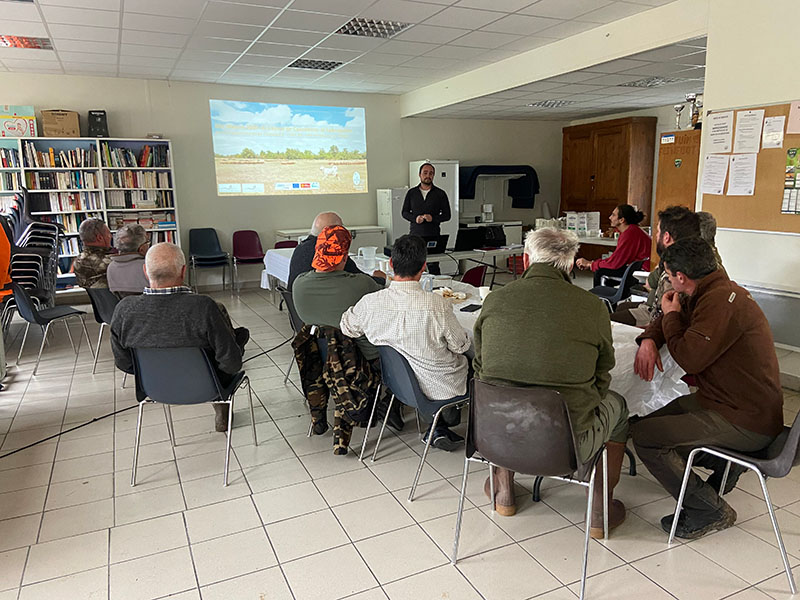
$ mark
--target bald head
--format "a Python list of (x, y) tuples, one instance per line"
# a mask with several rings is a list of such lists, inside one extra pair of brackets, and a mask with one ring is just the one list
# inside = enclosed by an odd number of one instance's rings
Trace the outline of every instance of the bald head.
[(343, 226), (342, 218), (335, 212), (324, 212), (317, 215), (311, 227), (311, 235), (318, 236), (322, 230), (326, 227), (338, 225)]
[(185, 268), (185, 258), (183, 253), (177, 245), (163, 241), (151, 247), (145, 257), (145, 273), (150, 283), (150, 287), (159, 288), (178, 286), (183, 284)]

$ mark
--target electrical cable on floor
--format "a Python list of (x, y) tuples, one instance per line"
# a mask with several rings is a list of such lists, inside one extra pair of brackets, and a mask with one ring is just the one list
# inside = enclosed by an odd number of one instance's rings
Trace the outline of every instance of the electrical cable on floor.
[[(0, 460), (9, 456), (50, 440), (61, 436), (62, 435), (92, 424), (103, 419), (126, 411), (137, 407), (137, 404), (107, 414), (99, 417), (96, 417), (87, 422), (57, 433), (9, 452), (0, 456)], [(294, 338), (289, 337), (278, 345), (274, 347), (254, 355), (243, 361), (243, 364), (253, 359), (267, 354), (283, 346)]]

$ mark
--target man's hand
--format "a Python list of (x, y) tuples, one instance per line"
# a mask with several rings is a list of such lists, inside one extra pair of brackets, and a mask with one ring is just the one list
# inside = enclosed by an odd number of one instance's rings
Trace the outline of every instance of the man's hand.
[(591, 267), (591, 261), (589, 261), (583, 258), (578, 258), (576, 261), (576, 265), (578, 268), (583, 270), (592, 268)]
[(650, 339), (644, 339), (641, 344), (636, 354), (634, 364), (634, 371), (642, 379), (649, 382), (653, 379), (654, 369), (657, 365), (659, 371), (663, 372), (663, 367), (659, 352), (654, 341)]
[(425, 215), (418, 215), (416, 218), (416, 223), (418, 224), (422, 224), (425, 220)]
[(426, 215), (423, 215), (423, 219), (428, 222), (432, 222), (433, 218), (432, 215), (428, 214), (424, 214)]
[(674, 290), (669, 290), (662, 296), (661, 303), (662, 310), (664, 314), (672, 312), (680, 312), (681, 310), (679, 294)]
[(387, 277), (386, 273), (380, 270), (374, 270), (372, 274), (373, 277), (381, 278), (386, 279)]

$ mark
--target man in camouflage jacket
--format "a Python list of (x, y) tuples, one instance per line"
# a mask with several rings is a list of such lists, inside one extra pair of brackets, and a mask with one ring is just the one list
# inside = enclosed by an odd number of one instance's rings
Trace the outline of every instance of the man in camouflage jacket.
[(82, 222), (79, 229), (79, 233), (84, 249), (74, 262), (73, 269), (76, 279), (77, 285), (86, 289), (91, 288), (108, 288), (106, 272), (111, 260), (111, 254), (115, 252), (112, 246), (112, 236), (108, 227), (101, 219), (89, 218)]

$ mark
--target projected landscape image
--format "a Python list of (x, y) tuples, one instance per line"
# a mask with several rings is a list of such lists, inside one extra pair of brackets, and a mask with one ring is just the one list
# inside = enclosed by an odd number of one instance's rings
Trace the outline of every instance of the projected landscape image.
[(210, 100), (210, 109), (218, 196), (357, 193), (368, 192), (365, 114), (364, 108), (290, 105), (218, 100)]

